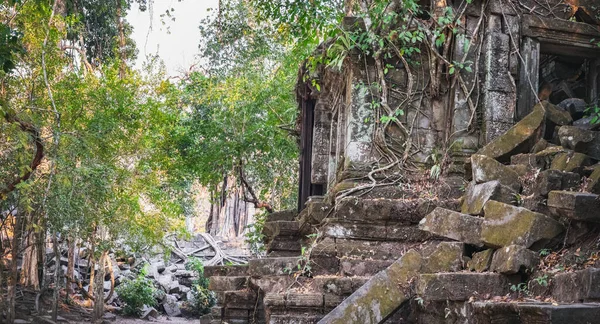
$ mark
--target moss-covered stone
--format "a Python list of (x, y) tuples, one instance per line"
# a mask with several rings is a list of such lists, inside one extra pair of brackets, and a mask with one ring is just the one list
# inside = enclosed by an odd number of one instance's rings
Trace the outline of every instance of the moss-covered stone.
[(523, 153), (529, 153), (536, 142), (542, 138), (545, 124), (546, 110), (542, 104), (539, 104), (534, 107), (532, 112), (508, 130), (504, 135), (500, 136), (482, 148), (478, 153), (495, 159), (502, 162), (509, 162), (512, 155)]
[(588, 176), (586, 190), (591, 193), (600, 194), (600, 164), (598, 164), (593, 167), (593, 170), (589, 177)]
[(547, 241), (555, 237), (564, 230), (563, 226), (555, 220), (545, 215), (531, 211), (521, 207), (517, 207), (502, 203), (490, 200), (484, 205), (484, 212), (485, 216), (481, 233), (481, 240), (488, 246), (497, 248), (512, 245), (521, 245), (529, 247), (536, 243)]
[(559, 129), (558, 134), (561, 145), (566, 148), (573, 150), (579, 153), (583, 153), (595, 159), (600, 159), (600, 132), (582, 129), (574, 126), (564, 126)]
[(438, 207), (424, 218), (419, 224), (419, 229), (426, 231), (439, 236), (462, 242), (479, 246), (482, 246), (481, 237), (481, 227), (483, 222), (482, 218), (472, 216), (464, 214)]
[(494, 249), (488, 249), (483, 251), (475, 253), (472, 258), (467, 264), (467, 268), (472, 271), (480, 272), (484, 272), (489, 270), (492, 259), (494, 253)]
[[(449, 272), (453, 272), (462, 270), (464, 262), (463, 256), (464, 254), (464, 244), (456, 242), (442, 242), (433, 248), (433, 251), (422, 251), (424, 258), (422, 267), (420, 272), (423, 273)], [(429, 253), (426, 256), (425, 253)]]
[(503, 185), (507, 186), (513, 189), (514, 191), (519, 192), (521, 187), (519, 180), (519, 175), (508, 167), (487, 156), (478, 154), (471, 155), (473, 181), (479, 184), (480, 183), (497, 180)]
[(488, 200), (494, 200), (506, 203), (512, 203), (515, 199), (516, 192), (509, 187), (502, 185), (498, 180), (477, 184), (472, 183), (468, 186), (461, 208), (461, 214), (480, 215), (483, 213), (483, 207)]
[(591, 163), (591, 158), (584, 154), (570, 151), (572, 152), (568, 152), (558, 153), (554, 158), (549, 169), (570, 172), (574, 172), (581, 173), (584, 166), (589, 166)]
[(460, 272), (456, 273), (423, 274), (419, 276), (416, 288), (417, 295), (427, 301), (464, 301), (468, 300), (475, 295), (484, 293), (490, 296), (504, 296), (509, 290), (508, 280), (505, 276), (494, 273), (478, 273)]
[(539, 255), (536, 253), (522, 246), (516, 245), (511, 245), (497, 250), (494, 254), (491, 265), (490, 270), (496, 272), (509, 275), (511, 274), (515, 274), (521, 271), (531, 270), (536, 267), (539, 262)]

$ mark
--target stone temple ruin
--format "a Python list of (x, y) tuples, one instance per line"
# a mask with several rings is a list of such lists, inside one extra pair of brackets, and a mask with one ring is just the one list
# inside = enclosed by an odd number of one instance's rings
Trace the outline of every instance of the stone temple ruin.
[[(434, 78), (439, 68), (423, 51), (418, 73), (399, 62), (387, 62), (392, 68), (386, 76), (389, 106), (406, 105), (398, 119), (403, 126), (380, 127), (383, 121), (372, 106), (374, 84), (378, 78), (378, 63), (350, 52), (341, 72), (323, 68), (318, 71), (319, 88), (301, 79), (298, 86), (301, 138), (299, 211), (273, 212), (265, 225), (267, 257), (251, 259), (247, 265), (205, 267), (219, 304), (201, 322), (207, 323), (598, 323), (600, 308), (600, 264), (598, 260), (600, 211), (600, 126), (594, 116), (598, 103), (600, 59), (600, 5), (599, 1), (488, 0), (464, 6), (464, 1), (422, 1), (433, 14), (440, 2), (465, 12), (460, 21), (467, 37), (457, 38), (447, 50), (455, 59), (474, 62), (470, 72), (462, 70), (460, 78)], [(343, 23), (348, 30), (365, 28), (363, 20), (348, 16)], [(395, 150), (403, 161), (389, 160), (388, 150)]]

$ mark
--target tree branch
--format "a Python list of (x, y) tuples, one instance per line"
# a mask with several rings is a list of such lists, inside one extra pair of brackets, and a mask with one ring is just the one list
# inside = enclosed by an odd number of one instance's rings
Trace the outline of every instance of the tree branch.
[(238, 166), (239, 170), (240, 180), (243, 186), (245, 187), (252, 198), (251, 199), (247, 199), (247, 198), (244, 194), (244, 201), (254, 204), (255, 208), (264, 208), (268, 211), (266, 212), (272, 213), (273, 211), (272, 207), (267, 203), (263, 202), (260, 202), (253, 189), (248, 183), (246, 180), (243, 169), (243, 165), (241, 161), (240, 161)]

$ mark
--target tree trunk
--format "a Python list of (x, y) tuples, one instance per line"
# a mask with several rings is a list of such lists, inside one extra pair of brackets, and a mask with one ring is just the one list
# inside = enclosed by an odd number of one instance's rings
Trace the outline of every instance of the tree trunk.
[(98, 262), (99, 267), (98, 273), (95, 277), (95, 281), (94, 306), (92, 317), (93, 322), (98, 322), (101, 320), (104, 313), (104, 287), (105, 267), (108, 251), (104, 251)]
[(22, 270), (21, 277), (21, 283), (23, 286), (32, 288), (35, 290), (40, 290), (39, 273), (38, 274), (39, 263), (38, 265), (40, 249), (39, 251), (39, 245), (37, 241), (38, 235), (32, 230), (27, 236), (24, 243), (26, 247), (23, 256)]
[(58, 241), (57, 233), (55, 231), (52, 237), (53, 243), (53, 247), (55, 259), (54, 287), (53, 299), (52, 310), (52, 319), (55, 323), (57, 321), (58, 313), (58, 307), (60, 292), (60, 274), (62, 269), (60, 263), (61, 256)]
[(68, 261), (66, 277), (66, 300), (68, 301), (71, 293), (73, 292), (72, 289), (73, 280), (74, 274), (75, 252), (75, 241), (72, 237), (71, 239), (67, 240), (68, 248)]
[(7, 292), (8, 310), (7, 323), (14, 323), (16, 316), (15, 312), (16, 300), (16, 290), (18, 274), (17, 262), (19, 254), (20, 247), (20, 243), (22, 224), (22, 219), (19, 215), (15, 215), (13, 223), (13, 237), (11, 251), (11, 257), (10, 270), (7, 285)]

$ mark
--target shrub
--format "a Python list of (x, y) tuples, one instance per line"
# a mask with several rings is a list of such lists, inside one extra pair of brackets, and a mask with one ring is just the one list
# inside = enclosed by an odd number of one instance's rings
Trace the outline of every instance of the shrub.
[(125, 304), (123, 310), (124, 314), (132, 316), (137, 316), (141, 315), (141, 312), (144, 305), (155, 306), (156, 304), (155, 296), (156, 290), (152, 283), (153, 282), (146, 277), (147, 271), (147, 265), (145, 265), (137, 276), (136, 278), (124, 281), (117, 289), (117, 293), (119, 297)]
[(215, 294), (208, 289), (208, 279), (204, 277), (204, 267), (202, 261), (196, 258), (191, 258), (186, 264), (186, 269), (194, 272), (197, 278), (192, 283), (191, 291), (193, 299), (188, 301), (188, 308), (190, 312), (200, 315), (203, 315), (209, 313), (211, 308), (215, 305), (216, 301)]

